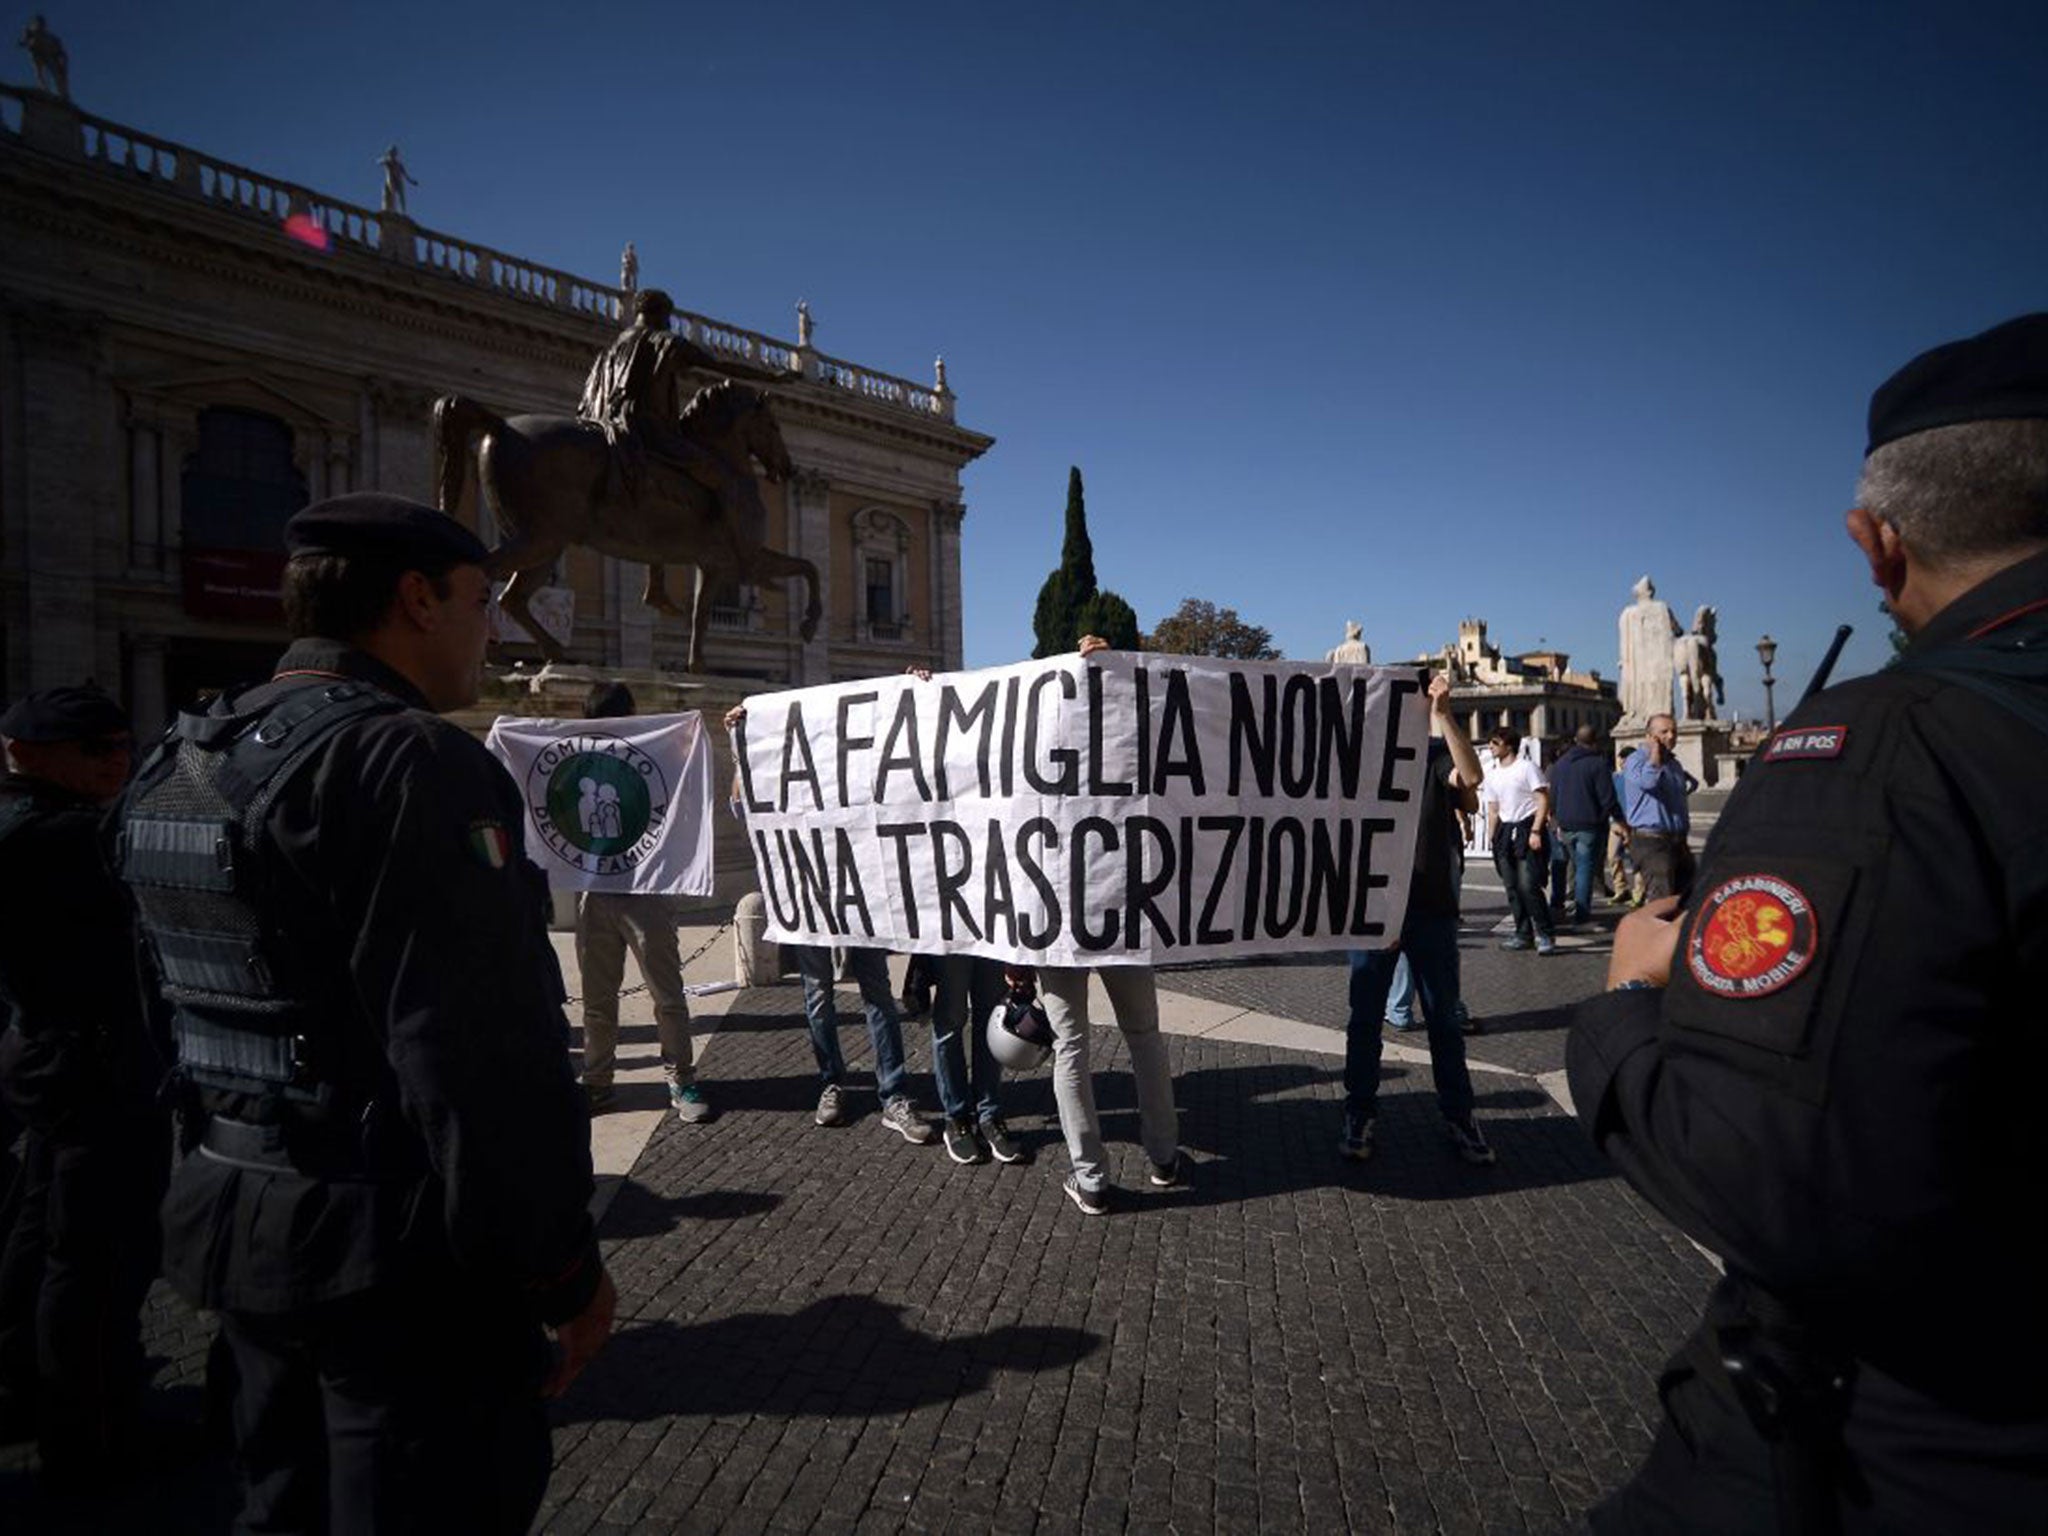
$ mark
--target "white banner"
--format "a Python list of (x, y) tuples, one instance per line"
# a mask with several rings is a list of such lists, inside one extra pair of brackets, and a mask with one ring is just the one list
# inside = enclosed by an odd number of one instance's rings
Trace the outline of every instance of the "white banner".
[(965, 952), (1030, 963), (1102, 965), (1387, 946), (1397, 937), (1407, 900), (1428, 736), (1427, 707), (1418, 670), (1099, 652), (920, 680), (904, 677), (754, 696), (736, 740), (746, 828), (774, 939), (793, 943), (873, 945), (904, 952)]
[(486, 742), (518, 783), (526, 808), (525, 848), (555, 887), (606, 892), (706, 896), (712, 893), (711, 756), (701, 714), (689, 713), (572, 721), (501, 716), (493, 723)]

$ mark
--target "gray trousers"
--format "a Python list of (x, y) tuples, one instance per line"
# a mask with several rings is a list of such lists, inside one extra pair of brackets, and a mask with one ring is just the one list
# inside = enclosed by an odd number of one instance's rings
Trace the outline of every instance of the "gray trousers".
[(694, 1081), (694, 1061), (677, 942), (676, 902), (668, 896), (579, 892), (575, 945), (582, 996), (584, 1083), (609, 1087), (614, 1077), (618, 1029), (618, 1006), (626, 952), (630, 947), (654, 1000), (661, 1060), (667, 1080), (684, 1084)]
[(1089, 983), (1091, 975), (1100, 975), (1130, 1054), (1139, 1107), (1141, 1142), (1150, 1161), (1170, 1165), (1178, 1153), (1177, 1115), (1165, 1043), (1158, 1030), (1158, 1002), (1154, 971), (1148, 966), (1106, 966), (1096, 970), (1040, 966), (1036, 973), (1044, 1006), (1055, 1035), (1053, 1081), (1056, 1105), (1076, 1181), (1084, 1190), (1100, 1191), (1107, 1179), (1089, 1061)]

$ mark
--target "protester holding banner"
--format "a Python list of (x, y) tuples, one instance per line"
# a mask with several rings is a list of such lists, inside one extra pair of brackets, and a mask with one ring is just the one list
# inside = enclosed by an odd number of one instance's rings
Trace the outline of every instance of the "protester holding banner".
[[(1374, 1149), (1374, 1120), (1382, 1054), (1381, 1024), (1397, 959), (1405, 955), (1424, 1007), (1437, 1101), (1455, 1151), (1469, 1163), (1489, 1166), (1496, 1158), (1473, 1119), (1473, 1092), (1457, 1015), (1459, 887), (1456, 809), (1474, 810), (1482, 774), (1478, 755), (1450, 712), (1450, 680), (1438, 672), (1428, 686), (1434, 740), (1429, 745), (1408, 906), (1396, 949), (1358, 950), (1351, 957), (1345, 1076), (1346, 1106), (1339, 1152), (1355, 1161), (1370, 1158)], [(1496, 748), (1502, 763), (1519, 766), (1511, 742)]]
[(937, 982), (932, 1017), (934, 1077), (946, 1120), (943, 1135), (947, 1154), (958, 1164), (979, 1164), (992, 1154), (999, 1163), (1016, 1164), (1026, 1160), (1024, 1149), (1009, 1133), (1003, 1119), (1000, 1095), (1001, 1067), (989, 1049), (983, 1024), (1008, 993), (1009, 975), (1003, 962), (979, 956), (952, 954), (936, 957)]
[[(680, 1119), (692, 1124), (710, 1121), (715, 1113), (696, 1080), (688, 1006), (678, 950), (676, 898), (660, 894), (584, 890), (578, 892), (575, 943), (582, 997), (583, 1041), (582, 1080), (592, 1111), (604, 1109), (613, 1100), (619, 1001), (626, 953), (630, 948), (654, 1001), (659, 1050), (669, 1101)], [(586, 719), (621, 719), (635, 715), (635, 701), (625, 683), (593, 683), (583, 711)]]
[[(1108, 1213), (1110, 1197), (1089, 1060), (1089, 1004), (1091, 975), (1100, 975), (1130, 1054), (1140, 1113), (1140, 1137), (1150, 1164), (1149, 1180), (1154, 1187), (1169, 1188), (1181, 1182), (1176, 1109), (1165, 1043), (1159, 1032), (1156, 979), (1152, 966), (1108, 966), (1095, 970), (1078, 967), (1040, 966), (1036, 975), (1055, 1038), (1053, 1078), (1055, 1101), (1072, 1169), (1062, 1188), (1084, 1215), (1097, 1216)], [(1106, 640), (1090, 634), (1080, 640), (1079, 653), (1083, 658), (1110, 648)]]

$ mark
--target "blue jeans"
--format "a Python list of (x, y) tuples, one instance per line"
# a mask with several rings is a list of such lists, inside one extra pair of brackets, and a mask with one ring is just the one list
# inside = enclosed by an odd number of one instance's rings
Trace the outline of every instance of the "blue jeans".
[(1573, 871), (1573, 900), (1576, 911), (1582, 915), (1591, 912), (1594, 882), (1598, 864), (1604, 853), (1607, 836), (1605, 826), (1591, 829), (1566, 829), (1556, 834), (1570, 854)]
[(1346, 1032), (1345, 1095), (1347, 1117), (1366, 1119), (1375, 1113), (1382, 1055), (1382, 1025), (1390, 982), (1400, 955), (1406, 955), (1427, 1017), (1428, 1040), (1439, 1109), (1446, 1119), (1462, 1120), (1471, 1114), (1474, 1100), (1462, 1034), (1456, 1019), (1458, 919), (1454, 913), (1410, 913), (1402, 930), (1397, 950), (1354, 951), (1350, 956), (1349, 1013)]
[[(1398, 952), (1386, 1007), (1386, 1022), (1402, 1029), (1412, 1028), (1414, 1021), (1415, 984), (1412, 967), (1405, 952)], [(1468, 1021), (1469, 1012), (1462, 998), (1458, 956), (1455, 948), (1452, 955), (1451, 984), (1454, 1017), (1461, 1027)]]
[[(846, 952), (846, 965), (859, 987), (874, 1054), (878, 1096), (886, 1102), (904, 1094), (907, 1073), (899, 1017), (891, 990), (885, 953), (878, 949), (854, 948)], [(846, 1069), (839, 1039), (830, 949), (822, 946), (789, 946), (802, 980), (806, 1020), (821, 1078), (828, 1085), (842, 1082)]]
[(1000, 961), (968, 955), (934, 956), (937, 983), (932, 1013), (932, 1052), (937, 1091), (946, 1117), (952, 1121), (989, 1120), (1001, 1115), (998, 1088), (1001, 1069), (987, 1046), (985, 1027), (988, 1016), (1005, 995), (1004, 966)]

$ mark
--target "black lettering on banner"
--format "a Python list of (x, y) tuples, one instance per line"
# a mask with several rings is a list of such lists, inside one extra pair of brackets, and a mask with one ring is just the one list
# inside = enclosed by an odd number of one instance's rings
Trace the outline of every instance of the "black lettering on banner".
[(839, 699), (837, 709), (837, 729), (838, 803), (841, 808), (849, 807), (849, 786), (852, 781), (849, 758), (854, 749), (866, 750), (873, 746), (873, 736), (855, 736), (849, 728), (849, 716), (856, 705), (872, 705), (880, 695), (871, 691), (844, 695)]
[(823, 915), (822, 926), (836, 937), (839, 931), (831, 919), (829, 899), (829, 878), (821, 828), (809, 831), (813, 846), (807, 851), (803, 831), (793, 831), (789, 837), (797, 872), (798, 889), (805, 919), (805, 927), (814, 930), (820, 926), (819, 914)]
[[(1125, 882), (1124, 944), (1127, 951), (1135, 951), (1142, 941), (1140, 917), (1148, 921), (1167, 949), (1175, 947), (1175, 930), (1154, 899), (1174, 884), (1177, 861), (1170, 826), (1159, 818), (1143, 815), (1127, 818), (1124, 827), (1126, 857)], [(1148, 838), (1156, 840), (1159, 856), (1158, 868), (1147, 874), (1144, 844)]]
[[(1206, 794), (1205, 775), (1195, 727), (1195, 721), (1186, 670), (1172, 667), (1166, 674), (1166, 690), (1160, 725), (1157, 770), (1153, 777), (1157, 792), (1163, 793), (1170, 778), (1179, 776), (1187, 778), (1190, 792), (1198, 797)], [(1233, 765), (1232, 792), (1236, 790), (1235, 769)], [(1177, 757), (1174, 751), (1177, 738), (1181, 750)]]
[(749, 814), (772, 812), (776, 808), (769, 802), (758, 797), (754, 788), (751, 771), (751, 765), (745, 730), (744, 716), (733, 730), (733, 745), (739, 772), (745, 807)]
[(1016, 739), (1020, 678), (1012, 676), (1005, 685), (1002, 738), (999, 757), (1001, 794), (1006, 798), (1013, 795), (1015, 783)]
[[(1320, 679), (1321, 704), (1316, 793), (1319, 798), (1328, 796), (1332, 758), (1339, 764), (1339, 794), (1347, 800), (1357, 797), (1361, 774), (1365, 729), (1367, 688), (1363, 678), (1350, 677), (1348, 722), (1339, 679), (1333, 676)], [(1332, 931), (1338, 926), (1333, 920)]]
[[(938, 895), (942, 938), (949, 940), (954, 938), (953, 914), (957, 911), (962, 925), (973, 939), (980, 940), (983, 935), (960, 892), (973, 873), (972, 844), (964, 828), (954, 821), (934, 821), (928, 825), (933, 845), (934, 881)], [(957, 868), (948, 861), (948, 844), (957, 852), (959, 860)]]
[(1128, 796), (1132, 791), (1132, 783), (1105, 779), (1103, 715), (1103, 673), (1100, 667), (1090, 665), (1087, 669), (1088, 679), (1088, 781), (1090, 794), (1101, 796)]
[(1183, 944), (1192, 943), (1192, 886), (1194, 859), (1194, 817), (1182, 816), (1179, 822), (1179, 863), (1177, 887), (1178, 898), (1176, 931)]
[(1004, 829), (1000, 820), (992, 818), (987, 822), (983, 874), (984, 905), (982, 931), (990, 942), (996, 941), (999, 918), (1007, 930), (1007, 943), (1015, 947), (1017, 941), (1017, 914), (1004, 839)]
[[(814, 810), (824, 810), (824, 800), (812, 752), (803, 723), (800, 704), (792, 702), (789, 706), (785, 731), (778, 810), (785, 813), (789, 810), (791, 784), (800, 780), (808, 780), (814, 799)], [(802, 770), (793, 769), (793, 759), (801, 755)]]
[(1307, 907), (1303, 927), (1303, 936), (1313, 936), (1318, 930), (1318, 913), (1326, 906), (1328, 920), (1323, 929), (1331, 934), (1344, 933), (1351, 888), (1351, 866), (1353, 846), (1353, 826), (1349, 820), (1335, 824), (1334, 832), (1329, 820), (1319, 818), (1311, 824)]
[(1307, 796), (1315, 784), (1317, 739), (1316, 724), (1317, 686), (1314, 678), (1297, 673), (1285, 679), (1280, 708), (1278, 766), (1283, 793), (1290, 798), (1298, 799)]
[(1071, 797), (1077, 792), (1079, 772), (1078, 752), (1071, 748), (1052, 749), (1046, 753), (1047, 759), (1059, 767), (1058, 777), (1048, 778), (1039, 770), (1039, 752), (1041, 709), (1040, 700), (1046, 684), (1057, 684), (1065, 700), (1076, 697), (1077, 687), (1072, 672), (1063, 669), (1041, 674), (1032, 679), (1027, 695), (1023, 763), (1024, 776), (1031, 787), (1042, 793)]
[(1049, 818), (1035, 817), (1025, 822), (1016, 832), (1017, 861), (1038, 894), (1047, 916), (1047, 926), (1041, 930), (1032, 929), (1027, 917), (1019, 916), (1018, 937), (1023, 948), (1048, 949), (1058, 938), (1062, 929), (1061, 908), (1057, 891), (1039, 861), (1034, 857), (1030, 844), (1034, 838), (1041, 840), (1049, 851), (1057, 851), (1060, 841), (1059, 827)]
[(1202, 816), (1196, 824), (1202, 832), (1223, 831), (1225, 838), (1197, 924), (1196, 941), (1201, 944), (1225, 944), (1233, 939), (1232, 930), (1212, 928), (1211, 922), (1227, 888), (1245, 818), (1232, 816)]
[(1275, 739), (1272, 724), (1276, 706), (1277, 680), (1271, 673), (1261, 676), (1264, 698), (1262, 724), (1256, 715), (1250, 693), (1243, 674), (1232, 672), (1229, 676), (1230, 698), (1230, 768), (1228, 778), (1228, 794), (1239, 795), (1243, 769), (1249, 765), (1261, 795), (1271, 797), (1274, 789), (1274, 753)]
[[(768, 836), (765, 830), (756, 828), (753, 833), (757, 854), (757, 864), (762, 876), (764, 891), (779, 927), (785, 930), (797, 929), (800, 912), (794, 899), (793, 883), (789, 881), (786, 854), (783, 863), (785, 882), (779, 886), (775, 878), (775, 860), (769, 849)], [(789, 910), (784, 910), (782, 892), (789, 888), (791, 896)], [(775, 840), (779, 849), (783, 841), (783, 834), (778, 830)]]
[[(1274, 819), (1268, 834), (1269, 853), (1265, 913), (1266, 930), (1272, 938), (1286, 938), (1300, 920), (1304, 902), (1306, 878), (1306, 833), (1299, 817), (1283, 816)], [(1292, 847), (1283, 857), (1283, 844), (1291, 841)]]
[(991, 680), (971, 704), (963, 708), (958, 690), (951, 684), (942, 685), (934, 745), (934, 773), (938, 800), (954, 799), (946, 765), (950, 733), (955, 724), (964, 732), (980, 720), (980, 738), (975, 752), (980, 794), (986, 800), (991, 794), (991, 745), (999, 684)]
[(849, 909), (858, 910), (864, 935), (872, 939), (876, 930), (864, 893), (857, 859), (851, 837), (845, 828), (836, 829), (836, 884), (834, 902), (839, 924), (838, 932), (845, 935), (853, 932)]
[(1390, 682), (1386, 736), (1378, 792), (1381, 800), (1391, 802), (1405, 801), (1411, 798), (1410, 792), (1394, 785), (1394, 770), (1397, 762), (1415, 760), (1418, 750), (1399, 746), (1400, 725), (1403, 715), (1401, 704), (1404, 697), (1422, 692), (1422, 685), (1415, 677), (1397, 677)]
[(1265, 847), (1265, 821), (1257, 816), (1246, 819), (1247, 870), (1244, 880), (1240, 937), (1245, 940), (1253, 939), (1257, 933)]
[[(895, 716), (890, 725), (876, 770), (873, 799), (876, 804), (886, 804), (886, 784), (891, 771), (908, 767), (916, 784), (920, 801), (928, 804), (932, 797), (920, 758), (917, 724), (917, 691), (907, 685), (899, 693)], [(898, 753), (897, 742), (907, 735), (908, 749)]]
[(1137, 792), (1142, 795), (1151, 793), (1151, 748), (1150, 675), (1148, 668), (1140, 666), (1133, 670), (1135, 702)]
[(922, 823), (886, 823), (875, 826), (875, 834), (885, 841), (895, 841), (898, 873), (898, 892), (905, 919), (909, 940), (920, 938), (921, 930), (917, 901), (918, 887), (914, 882), (909, 849), (910, 838), (924, 836), (925, 828)]
[(1375, 937), (1384, 935), (1385, 923), (1377, 920), (1368, 921), (1366, 916), (1372, 890), (1386, 888), (1389, 883), (1388, 876), (1372, 874), (1372, 844), (1377, 834), (1394, 831), (1395, 823), (1391, 818), (1363, 818), (1358, 821), (1357, 860), (1357, 877), (1351, 923), (1348, 930), (1353, 937)]
[(1086, 911), (1088, 863), (1086, 840), (1092, 834), (1099, 840), (1105, 852), (1112, 853), (1119, 848), (1119, 833), (1114, 823), (1102, 817), (1086, 817), (1076, 822), (1069, 869), (1071, 897), (1070, 906), (1072, 931), (1079, 948), (1089, 951), (1102, 951), (1114, 947), (1118, 938), (1119, 915), (1113, 907), (1105, 912), (1106, 925), (1101, 932), (1088, 929)]

